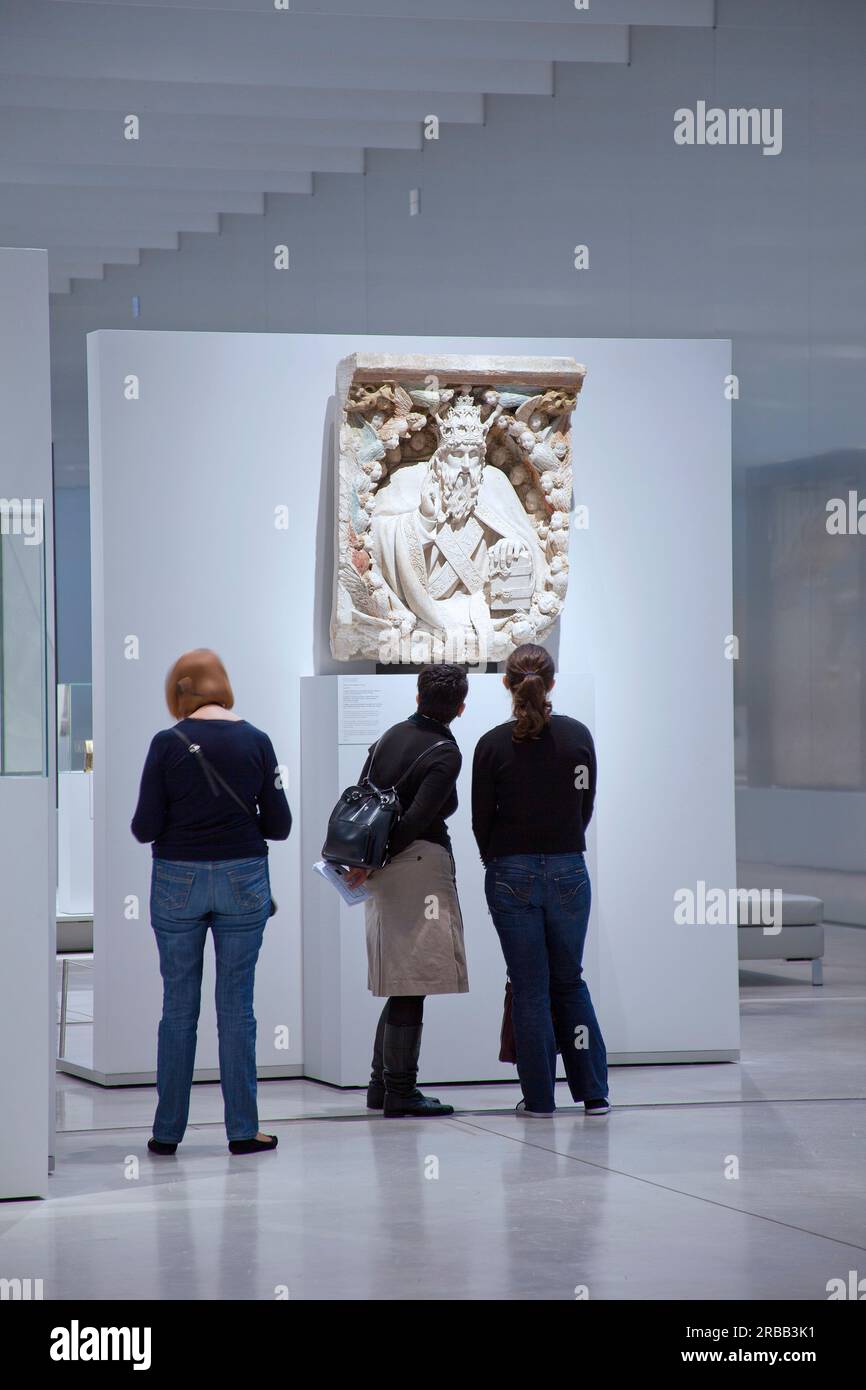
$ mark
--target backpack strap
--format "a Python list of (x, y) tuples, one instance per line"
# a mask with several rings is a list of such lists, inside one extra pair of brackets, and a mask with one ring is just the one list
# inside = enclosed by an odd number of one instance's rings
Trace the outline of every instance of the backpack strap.
[[(401, 784), (424, 758), (438, 747), (448, 746), (453, 740), (439, 740), (422, 751), (399, 777), (394, 785), (394, 789)], [(384, 733), (374, 746), (370, 757), (370, 761), (365, 781), (376, 791), (382, 791), (372, 780), (371, 775), (376, 754), (385, 735)]]
[(439, 740), (435, 744), (431, 745), (417, 756), (410, 766), (400, 777), (395, 785), (398, 786), (405, 780), (419, 763), (430, 753), (439, 747), (448, 746), (451, 740)]

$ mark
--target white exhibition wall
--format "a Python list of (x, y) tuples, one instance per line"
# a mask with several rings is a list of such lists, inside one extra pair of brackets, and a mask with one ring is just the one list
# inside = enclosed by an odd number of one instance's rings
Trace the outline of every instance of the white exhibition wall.
[[(8, 775), (0, 775), (0, 916), (2, 963), (0, 970), (0, 1114), (0, 1199), (46, 1195), (53, 1140), (53, 1063), (56, 1035), (54, 1008), (55, 896), (56, 870), (53, 612), (48, 598), (53, 592), (53, 542), (47, 254), (41, 250), (0, 249), (0, 419), (3, 431), (0, 494), (5, 507), (1, 585), (17, 575), (14, 632), (0, 620), (0, 700), (8, 703), (0, 713), (5, 748), (0, 763)], [(41, 502), (44, 526), (41, 544), (27, 545), (5, 504)], [(46, 645), (43, 653), (39, 629), (44, 620)], [(7, 594), (5, 617), (8, 622), (13, 599)], [(40, 1271), (20, 1270), (22, 1276)]]
[[(288, 772), (293, 811), (300, 812), (300, 677), (373, 670), (334, 662), (328, 651), (333, 549), (332, 449), (334, 368), (353, 350), (568, 355), (587, 363), (588, 377), (575, 416), (575, 499), (589, 508), (589, 529), (572, 531), (570, 591), (559, 630), (550, 645), (561, 670), (594, 680), (600, 772), (594, 924), (599, 976), (591, 981), (611, 1054), (626, 1059), (731, 1057), (738, 1049), (736, 933), (723, 927), (674, 925), (673, 893), (698, 882), (729, 889), (735, 881), (732, 685), (724, 638), (731, 632), (730, 407), (723, 388), (731, 353), (725, 341), (468, 338), (103, 331), (88, 339), (93, 550), (95, 803), (95, 1017), (93, 1074), (104, 1079), (150, 1076), (154, 1070), (161, 981), (147, 919), (149, 853), (133, 841), (128, 828), (149, 738), (169, 721), (162, 699), (164, 674), (181, 649), (214, 646), (227, 661), (241, 714), (269, 731)], [(302, 1071), (302, 874), (310, 874), (296, 828), (288, 845), (272, 846), (272, 879), (281, 910), (268, 927), (258, 976), (259, 1062), (263, 1075)], [(198, 1074), (216, 1072), (216, 1041), (208, 975), (199, 1035)], [(288, 530), (274, 524), (278, 508), (289, 507)], [(288, 1024), (289, 1049), (274, 1046)], [(315, 766), (315, 750), (305, 746), (305, 767)]]

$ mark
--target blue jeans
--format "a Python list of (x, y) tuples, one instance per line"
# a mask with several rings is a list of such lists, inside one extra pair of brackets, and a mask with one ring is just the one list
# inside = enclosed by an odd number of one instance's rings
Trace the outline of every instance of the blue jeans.
[(213, 932), (216, 972), (215, 996), (219, 1047), (219, 1067), (228, 1139), (251, 1139), (258, 1131), (256, 1088), (256, 1024), (253, 1008), (255, 967), (270, 909), (271, 896), (267, 857), (232, 860), (188, 862), (154, 859), (150, 906), (164, 988), (162, 1017), (158, 1032), (157, 1088), (158, 1100), (152, 1136), (162, 1143), (180, 1143), (187, 1125), (196, 1046), (205, 942), (209, 926)]
[(608, 1087), (606, 1051), (589, 992), (582, 974), (582, 958), (591, 905), (590, 882), (582, 853), (546, 855), (530, 854), (499, 857), (486, 867), (485, 896), (502, 946), (513, 991), (513, 1021), (518, 1074), (528, 1110), (553, 1112), (557, 1046), (561, 1054), (571, 1095), (575, 1101), (607, 1098)]

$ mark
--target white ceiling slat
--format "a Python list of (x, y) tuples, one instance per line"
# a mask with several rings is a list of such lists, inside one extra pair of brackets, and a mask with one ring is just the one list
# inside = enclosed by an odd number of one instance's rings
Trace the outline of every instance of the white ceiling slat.
[[(576, 11), (572, 0), (291, 0), (291, 11), (298, 13), (337, 17), (344, 14), (369, 17), (417, 19), (428, 18), (435, 7), (436, 19), (447, 20), (477, 19), (492, 22), (563, 23), (567, 20), (582, 25), (623, 25), (712, 27), (714, 20), (714, 0), (591, 0), (588, 9)], [(273, 0), (95, 0), (99, 4), (144, 5), (162, 4), (170, 7), (252, 9), (273, 9)]]
[[(357, 71), (348, 60), (332, 58), (331, 62), (308, 66), (299, 58), (277, 71), (278, 64), (268, 63), (262, 79), (266, 86), (274, 87), (281, 75), (286, 87), (346, 88), (354, 86), (373, 93), (410, 93), (422, 88), (440, 88), (445, 94), (476, 93), (550, 96), (553, 92), (553, 63), (486, 60), (482, 62), (464, 58), (442, 65), (435, 59), (420, 59), (415, 63), (371, 64)], [(35, 46), (9, 43), (0, 23), (0, 74), (7, 75), (16, 69), (37, 77), (71, 76), (86, 79), (93, 66), (111, 78), (123, 81), (171, 80), (172, 63), (156, 57), (149, 65), (133, 53), (100, 67), (85, 51), (49, 45)], [(195, 65), (198, 74), (192, 81), (231, 83), (231, 63), (218, 60), (206, 66), (203, 61)], [(255, 85), (256, 59), (238, 66), (238, 83), (243, 86)], [(625, 37), (611, 49), (613, 56), (603, 61), (626, 63), (628, 59)], [(614, 31), (626, 37), (627, 29)]]
[[(118, 232), (104, 254), (98, 231), (89, 227), (80, 231), (64, 225), (44, 226), (35, 239), (49, 255), (49, 265), (52, 256), (63, 253), (67, 260), (84, 256), (97, 256), (101, 260), (126, 265), (123, 256), (140, 257), (141, 252), (177, 252), (181, 247), (181, 234), (168, 228), (161, 229), (141, 223), (134, 236), (130, 231)], [(0, 246), (33, 246), (33, 240), (22, 239), (21, 224), (15, 224), (7, 217), (0, 216)], [(139, 265), (141, 260), (135, 259), (127, 264)]]
[[(86, 251), (79, 247), (70, 246), (66, 244), (54, 245), (49, 241), (42, 241), (40, 248), (48, 252), (49, 269), (67, 278), (103, 278), (104, 269), (110, 265), (136, 267), (140, 265), (140, 251), (133, 248), (115, 247), (88, 247)], [(174, 247), (158, 249), (178, 249)]]
[[(142, 250), (159, 250), (177, 252), (180, 245), (180, 233), (167, 226), (159, 227), (155, 223), (139, 222), (134, 230), (114, 229), (111, 254), (103, 257), (100, 252), (100, 235), (104, 236), (107, 228), (88, 226), (77, 228), (68, 224), (26, 223), (33, 229), (30, 241), (20, 221), (15, 222), (8, 213), (0, 216), (0, 246), (31, 246), (35, 244), (52, 254), (63, 251), (68, 257), (97, 256), (106, 261), (122, 262), (115, 252), (139, 255)], [(140, 264), (137, 259), (130, 264)]]
[[(226, 167), (334, 171), (329, 150), (358, 153), (365, 148), (421, 149), (421, 123), (390, 124), (385, 122), (276, 120), (269, 118), (240, 118), (227, 116), (142, 114), (138, 117), (139, 131), (137, 140), (124, 139), (125, 109), (115, 112), (0, 109), (0, 148), (7, 159), (25, 162), (103, 163), (131, 167), (139, 164), (217, 168)], [(338, 172), (353, 171), (353, 160), (345, 170), (340, 156)]]
[[(567, 0), (290, 0), (290, 12), (297, 15), (403, 20), (429, 19), (434, 6), (436, 18), (441, 21), (480, 20), (496, 22), (562, 23), (567, 17), (582, 25), (602, 24), (660, 26), (712, 27), (714, 20), (714, 0), (595, 0), (587, 10), (576, 11)], [(250, 13), (269, 14), (274, 12), (274, 0), (89, 0), (93, 3), (121, 8), (164, 8), (202, 11), (218, 9)]]
[(257, 169), (223, 169), (215, 171), (198, 168), (153, 168), (142, 166), (135, 168), (120, 168), (104, 165), (22, 164), (1, 160), (0, 165), (0, 185), (13, 184), (67, 187), (152, 190), (166, 192), (173, 190), (205, 192), (218, 195), (229, 192), (311, 195), (313, 191), (313, 173), (270, 171), (265, 173)]
[(443, 86), (446, 90), (543, 91), (552, 62), (627, 62), (628, 28), (608, 25), (460, 22), (456, 29), (433, 18), (403, 22), (272, 13), (256, 14), (210, 11), (204, 24), (199, 13), (190, 10), (130, 8), (40, 0), (7, 0), (0, 25), (0, 69), (5, 73), (86, 76), (95, 71), (107, 77), (316, 86), (356, 86), (385, 90)]
[(221, 212), (261, 215), (263, 211), (263, 196), (250, 194), (202, 194), (178, 192), (76, 188), (55, 189), (36, 186), (7, 186), (3, 190), (0, 230), (6, 235), (6, 244), (22, 245), (22, 237), (32, 236), (31, 244), (41, 244), (46, 236), (56, 239), (59, 231), (68, 245), (85, 247), (105, 243), (142, 247), (163, 244), (160, 238), (176, 235), (177, 231), (218, 232)]
[(225, 144), (179, 139), (173, 143), (169, 141), (131, 142), (131, 150), (121, 141), (107, 137), (102, 141), (79, 142), (73, 130), (59, 130), (57, 138), (2, 140), (0, 150), (13, 161), (32, 164), (61, 160), (73, 167), (78, 163), (98, 164), (121, 171), (138, 167), (175, 169), (189, 167), (215, 171), (236, 167), (260, 170), (260, 189), (267, 189), (269, 171), (296, 173), (364, 173), (364, 151), (359, 149), (319, 147)]
[[(138, 249), (125, 247), (96, 246), (88, 248), (87, 258), (103, 265), (139, 266), (141, 254)], [(78, 262), (83, 258), (80, 249), (72, 248), (60, 243), (60, 245), (46, 247), (51, 263), (59, 266)]]
[(61, 226), (57, 225), (58, 208), (53, 219), (47, 216), (41, 218), (17, 216), (4, 208), (0, 221), (0, 246), (37, 246), (45, 248), (51, 239), (62, 235), (64, 244), (82, 254), (88, 254), (100, 240), (109, 240), (131, 248), (143, 250), (178, 250), (179, 236), (185, 232), (216, 234), (219, 230), (219, 214), (187, 216), (178, 231), (178, 220), (168, 213), (163, 217), (139, 217), (133, 222), (118, 215), (111, 217), (95, 216), (82, 210), (64, 217)]
[(86, 260), (74, 261), (63, 259), (49, 255), (49, 267), (50, 271), (65, 278), (74, 279), (103, 280), (105, 275), (105, 264), (97, 261)]
[[(110, 264), (135, 267), (140, 265), (140, 251), (134, 248), (122, 247), (88, 247), (86, 251), (79, 247), (69, 246), (64, 243), (55, 245), (43, 243), (43, 247), (48, 253), (50, 267), (61, 270), (63, 274), (78, 278), (78, 271), (70, 268), (74, 266), (104, 267)], [(93, 278), (83, 274), (80, 278)]]
[(44, 216), (56, 215), (59, 192), (63, 198), (65, 210), (72, 212), (85, 208), (91, 209), (98, 215), (110, 216), (118, 211), (133, 221), (137, 216), (175, 212), (183, 216), (210, 215), (215, 212), (261, 213), (261, 194), (227, 192), (225, 197), (216, 194), (181, 191), (164, 192), (115, 189), (85, 189), (70, 187), (61, 190), (41, 188), (37, 186), (21, 186), (15, 189), (8, 188), (4, 195), (2, 215), (11, 207), (23, 215)]
[(128, 153), (146, 149), (149, 143), (181, 139), (198, 140), (207, 143), (261, 144), (360, 147), (392, 142), (396, 148), (418, 147), (420, 140), (420, 122), (363, 121), (354, 119), (308, 120), (302, 118), (242, 117), (220, 114), (174, 114), (139, 112), (140, 138), (134, 142), (123, 138), (124, 119), (133, 110), (129, 103), (124, 103), (111, 110), (82, 108), (72, 112), (51, 107), (4, 108), (0, 99), (0, 139), (4, 145), (22, 136), (55, 141), (68, 131), (74, 132), (77, 139), (112, 143)]
[(36, 108), (69, 111), (119, 111), (146, 114), (209, 115), (270, 118), (313, 121), (351, 120), (377, 122), (421, 122), (429, 113), (436, 113), (443, 124), (484, 124), (484, 96), (475, 92), (405, 92), (240, 85), (229, 83), (157, 82), (121, 79), (52, 77), (0, 75), (0, 107)]
[[(586, 10), (575, 10), (573, 0), (287, 0), (288, 10), (276, 10), (274, 0), (0, 0), (0, 243), (47, 245), (52, 293), (69, 293), (76, 279), (100, 279), (109, 264), (138, 265), (140, 249), (178, 249), (181, 232), (219, 233), (223, 213), (263, 214), (265, 194), (311, 195), (315, 173), (363, 174), (367, 149), (421, 151), (423, 119), (436, 114), (441, 125), (484, 124), (486, 95), (553, 96), (555, 63), (628, 63), (630, 24), (706, 27), (714, 23), (715, 0), (596, 0)], [(141, 121), (138, 141), (123, 139), (124, 118), (133, 113)]]

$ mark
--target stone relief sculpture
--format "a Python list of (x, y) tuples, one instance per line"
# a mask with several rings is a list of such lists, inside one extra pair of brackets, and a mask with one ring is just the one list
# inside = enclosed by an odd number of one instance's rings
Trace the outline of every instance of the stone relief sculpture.
[(355, 354), (338, 364), (337, 389), (341, 414), (337, 455), (338, 494), (335, 586), (331, 630), (331, 649), (337, 659), (371, 659), (386, 665), (448, 660), (477, 664), (504, 659), (517, 644), (545, 636), (561, 611), (568, 580), (569, 513), (572, 488), (571, 417), (586, 369), (571, 359)]

